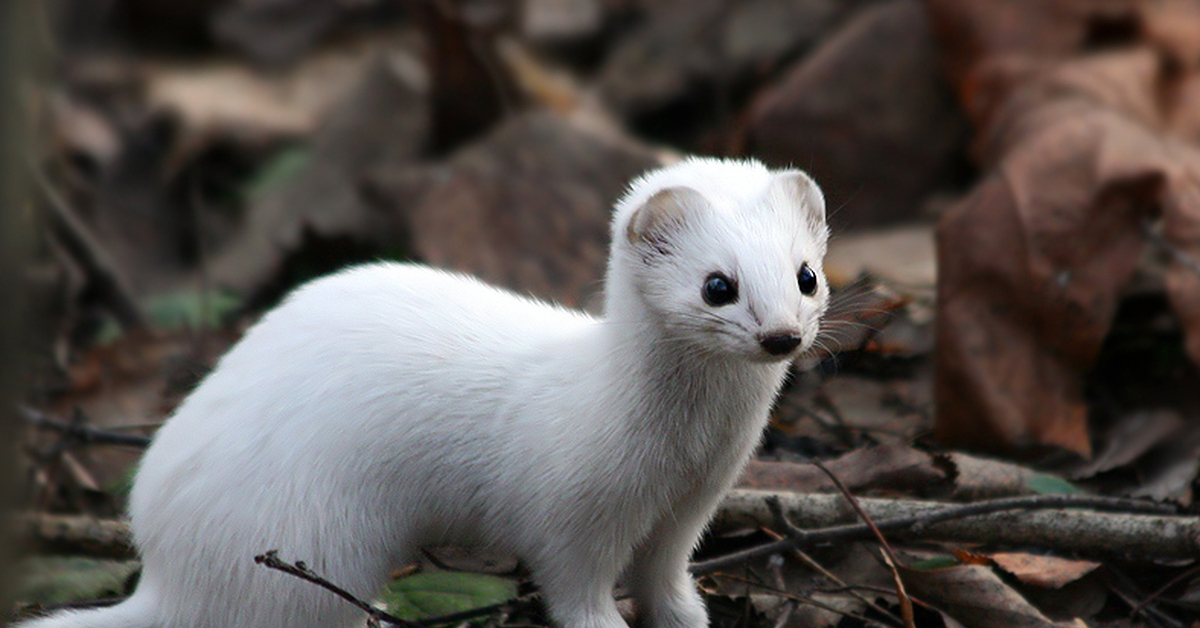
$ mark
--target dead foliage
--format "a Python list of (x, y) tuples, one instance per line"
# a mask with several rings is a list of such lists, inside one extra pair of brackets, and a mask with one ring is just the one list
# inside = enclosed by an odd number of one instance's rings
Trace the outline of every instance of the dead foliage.
[[(772, 426), (694, 560), (715, 626), (1109, 626), (1185, 627), (1200, 619), (1200, 570), (1193, 500), (1200, 464), (1196, 387), (1200, 342), (1200, 6), (1189, 0), (422, 0), (178, 2), (56, 0), (41, 21), (52, 35), (51, 62), (25, 99), (34, 139), (22, 166), (33, 182), (31, 257), (23, 273), (32, 322), (26, 331), (30, 370), (21, 398), (22, 539), (39, 554), (23, 565), (18, 599), (43, 603), (122, 595), (131, 572), (129, 534), (121, 518), (131, 468), (154, 429), (244, 329), (298, 282), (351, 263), (377, 259), (417, 261), (466, 272), (524, 293), (595, 311), (606, 256), (608, 211), (632, 176), (691, 152), (752, 156), (811, 170), (825, 187), (835, 231), (826, 269), (835, 294), (815, 351), (799, 360), (772, 416)], [(445, 597), (431, 582), (499, 578), (516, 597), (479, 599), (473, 610), (423, 620), (545, 627), (547, 619), (515, 558), (464, 548), (432, 548), (419, 564), (396, 567), (397, 587)], [(278, 557), (305, 577), (322, 578), (298, 557)], [(82, 590), (61, 584), (85, 573), (96, 579)]]

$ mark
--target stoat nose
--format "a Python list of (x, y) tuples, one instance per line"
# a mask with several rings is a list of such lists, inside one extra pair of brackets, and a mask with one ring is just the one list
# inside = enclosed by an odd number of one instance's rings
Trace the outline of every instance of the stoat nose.
[(789, 331), (778, 331), (760, 335), (759, 340), (760, 345), (769, 355), (779, 356), (787, 354), (791, 352), (800, 344), (802, 340), (801, 336), (797, 333)]

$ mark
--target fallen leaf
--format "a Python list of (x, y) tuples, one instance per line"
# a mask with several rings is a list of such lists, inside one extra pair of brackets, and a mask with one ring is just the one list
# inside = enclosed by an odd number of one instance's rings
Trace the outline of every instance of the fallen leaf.
[(899, 568), (907, 590), (915, 597), (938, 608), (969, 628), (1047, 628), (1064, 626), (1050, 620), (1016, 591), (1003, 582), (990, 568), (977, 565), (961, 565), (942, 569), (922, 570), (905, 567)]
[[(1136, 265), (1144, 244), (1140, 225), (1161, 210), (1168, 238), (1183, 250), (1200, 252), (1200, 153), (1157, 133), (1146, 119), (1146, 74), (1155, 72), (1154, 55), (1143, 49), (1063, 62), (1017, 89), (992, 118), (1002, 129), (985, 135), (991, 147), (984, 152), (997, 155), (995, 167), (965, 200), (941, 219), (938, 234), (939, 273), (936, 436), (946, 445), (994, 450), (1051, 446), (1088, 456), (1091, 451), (1081, 384), (1112, 322), (1118, 300)], [(1168, 273), (1168, 291), (1187, 332), (1189, 354), (1200, 359), (1200, 279), (1176, 263)]]
[(926, 13), (918, 2), (901, 1), (880, 2), (856, 13), (815, 50), (791, 67), (777, 84), (757, 95), (747, 114), (746, 142), (749, 153), (775, 165), (801, 164), (821, 185), (827, 198), (840, 207), (829, 216), (834, 231), (894, 223), (917, 216), (926, 197), (935, 190), (951, 186), (964, 160), (968, 125), (941, 70)]
[(391, 232), (410, 234), (410, 248), (415, 257), (435, 266), (472, 273), (492, 283), (566, 304), (594, 306), (607, 255), (610, 210), (631, 178), (661, 163), (657, 155), (643, 145), (615, 142), (550, 111), (537, 110), (511, 117), (479, 141), (463, 148), (444, 164), (414, 174), (402, 166), (376, 176), (376, 194), (385, 205)]
[[(823, 464), (852, 491), (867, 489), (885, 489), (924, 492), (945, 480), (944, 474), (933, 465), (930, 454), (900, 444), (891, 444), (869, 448), (857, 449)], [(800, 492), (835, 491), (835, 487), (826, 474), (810, 464), (751, 460), (737, 483), (739, 487), (761, 489), (782, 489)]]
[(850, 284), (864, 274), (868, 273), (888, 283), (917, 290), (931, 290), (936, 284), (936, 259), (933, 227), (928, 225), (908, 225), (839, 235), (830, 240), (828, 253), (824, 263), (824, 270), (830, 283), (839, 286)]
[[(416, 620), (461, 612), (507, 601), (517, 596), (517, 587), (515, 581), (492, 575), (463, 572), (434, 572), (414, 575), (389, 583), (381, 599), (384, 607), (388, 612), (405, 619)], [(478, 621), (486, 621), (488, 617), (482, 616)]]
[(934, 456), (934, 464), (946, 473), (953, 486), (950, 498), (962, 501), (973, 501), (1003, 497), (1036, 494), (1075, 493), (1080, 491), (1066, 481), (1014, 463), (974, 456), (959, 452), (949, 452)]
[(1176, 411), (1165, 409), (1139, 411), (1119, 419), (1110, 431), (1102, 436), (1103, 447), (1091, 461), (1070, 473), (1073, 478), (1086, 478), (1130, 464), (1145, 454), (1149, 450), (1182, 431), (1186, 424)]
[(279, 271), (287, 255), (300, 249), (308, 233), (327, 239), (344, 238), (380, 246), (393, 244), (396, 235), (379, 224), (385, 220), (362, 196), (359, 182), (371, 168), (412, 163), (426, 152), (428, 139), (429, 111), (427, 80), (418, 62), (406, 52), (376, 56), (356, 88), (325, 117), (309, 151), (284, 153), (256, 179), (257, 185), (247, 190), (255, 196), (242, 225), (231, 241), (213, 255), (208, 271), (214, 284), (248, 295), (260, 289)]
[(1001, 3), (990, 0), (925, 0), (935, 31), (945, 51), (943, 58), (952, 82), (960, 89), (960, 95), (970, 111), (976, 79), (973, 74), (984, 59), (1016, 54), (1045, 59), (1066, 58), (1089, 45), (1111, 45), (1115, 42), (1105, 40), (1128, 33), (1131, 38), (1136, 31), (1138, 0), (1007, 0)]
[(1024, 583), (1040, 587), (1058, 589), (1085, 576), (1100, 567), (1099, 563), (1023, 553), (993, 553), (988, 555), (995, 564)]
[(146, 64), (142, 71), (145, 78), (146, 97), (151, 107), (169, 110), (178, 116), (186, 132), (198, 136), (213, 133), (249, 133), (268, 138), (290, 138), (305, 137), (316, 131), (321, 119), (355, 87), (383, 46), (378, 44), (326, 51), (312, 55), (286, 71), (272, 73), (258, 72), (232, 61), (213, 61), (201, 64), (160, 61)]
[(1141, 480), (1140, 485), (1129, 494), (1135, 497), (1146, 497), (1156, 500), (1173, 500), (1186, 505), (1193, 501), (1193, 484), (1200, 470), (1200, 432), (1189, 430), (1174, 439), (1168, 440), (1149, 452), (1143, 459), (1139, 460), (1137, 466)]

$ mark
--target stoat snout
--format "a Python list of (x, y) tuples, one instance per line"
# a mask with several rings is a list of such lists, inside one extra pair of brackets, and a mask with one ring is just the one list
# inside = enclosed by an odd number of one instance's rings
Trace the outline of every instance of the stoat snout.
[(802, 336), (798, 331), (788, 330), (775, 330), (775, 331), (759, 334), (757, 337), (759, 344), (765, 352), (772, 356), (785, 356), (793, 352), (802, 343)]

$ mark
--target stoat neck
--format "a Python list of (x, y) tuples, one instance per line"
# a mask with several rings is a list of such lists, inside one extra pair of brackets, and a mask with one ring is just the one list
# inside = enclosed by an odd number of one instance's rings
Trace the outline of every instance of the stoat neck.
[[(650, 311), (639, 296), (629, 291), (608, 294), (605, 327), (615, 379), (627, 383), (626, 393), (637, 410), (631, 419), (642, 436), (676, 439), (683, 435), (694, 434), (707, 441), (739, 435), (749, 429), (756, 440), (760, 425), (748, 426), (747, 422), (761, 419), (779, 387), (786, 372), (786, 363), (754, 363), (740, 356), (723, 355), (705, 350), (701, 344), (704, 339), (680, 338), (666, 330), (656, 314)], [(687, 442), (678, 442), (679, 446), (688, 447)]]

